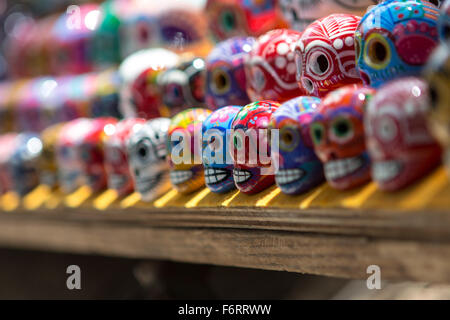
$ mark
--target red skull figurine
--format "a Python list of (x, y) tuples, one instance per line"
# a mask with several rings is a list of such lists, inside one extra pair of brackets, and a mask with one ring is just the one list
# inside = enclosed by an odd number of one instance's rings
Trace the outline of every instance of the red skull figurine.
[(305, 93), (296, 82), (295, 47), (296, 43), (300, 37), (301, 33), (293, 30), (285, 29), (279, 29), (270, 31), (258, 38), (246, 61), (247, 92), (251, 100), (255, 101), (260, 100), (274, 100), (282, 102), (301, 95)]
[(271, 101), (259, 101), (250, 104), (241, 109), (233, 121), (231, 125), (233, 132), (230, 148), (234, 166), (233, 174), (235, 183), (238, 189), (242, 192), (248, 194), (252, 194), (257, 193), (265, 189), (274, 184), (275, 180), (274, 173), (271, 160), (270, 151), (268, 126), (272, 115), (278, 108), (281, 104)]
[(360, 17), (348, 14), (333, 14), (324, 18), (315, 21), (303, 32), (301, 38), (298, 42), (296, 48), (297, 79), (300, 85), (311, 95), (322, 97), (331, 91), (347, 84), (361, 83), (361, 81), (355, 67), (355, 55), (354, 34), (360, 20)]
[(370, 161), (366, 150), (363, 121), (363, 108), (366, 102), (367, 97), (373, 94), (375, 90), (355, 85), (349, 85), (329, 93), (322, 101), (310, 127), (311, 137), (314, 143), (314, 148), (317, 155), (324, 164), (325, 176), (329, 184), (334, 188), (342, 190), (349, 189), (365, 183), (370, 180)]
[(116, 191), (120, 196), (124, 196), (130, 193), (134, 190), (133, 183), (133, 179), (129, 168), (126, 144), (129, 136), (143, 125), (146, 121), (145, 119), (137, 118), (131, 118), (120, 121), (113, 127), (110, 126), (106, 132), (105, 145), (105, 167), (108, 177), (108, 187)]
[(390, 191), (400, 189), (407, 186), (428, 173), (439, 165), (441, 160), (441, 149), (437, 142), (430, 133), (427, 126), (428, 90), (427, 86), (421, 79), (410, 77), (392, 81), (382, 86), (369, 103), (365, 118), (367, 147), (373, 162), (372, 176), (382, 190)]
[(91, 120), (85, 131), (82, 134), (82, 136), (79, 142), (78, 149), (82, 163), (81, 173), (84, 183), (88, 185), (94, 192), (98, 192), (106, 188), (107, 184), (107, 177), (104, 162), (104, 150), (103, 139), (108, 132), (113, 132), (115, 123), (118, 121), (113, 118), (97, 118)]

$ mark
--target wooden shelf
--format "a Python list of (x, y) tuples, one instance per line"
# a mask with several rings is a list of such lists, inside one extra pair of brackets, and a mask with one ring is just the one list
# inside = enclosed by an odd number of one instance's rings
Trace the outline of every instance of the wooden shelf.
[[(383, 279), (450, 283), (450, 185), (441, 170), (407, 191), (393, 195), (380, 193), (371, 185), (346, 193), (338, 193), (325, 185), (309, 194), (297, 197), (283, 196), (276, 187), (256, 196), (246, 196), (236, 192), (225, 195), (215, 195), (205, 189), (189, 196), (183, 196), (171, 191), (153, 203), (143, 203), (136, 200), (118, 199), (105, 206), (99, 204), (99, 199), (105, 199), (111, 193), (91, 196), (76, 205), (65, 206), (66, 196), (51, 210), (42, 203), (31, 211), (25, 208), (26, 198), (16, 207), (7, 206), (9, 211), (0, 212), (0, 246), (4, 247), (139, 258), (162, 259), (175, 261), (278, 270), (367, 280), (366, 268), (370, 265), (380, 265)], [(33, 192), (29, 199), (45, 199)], [(57, 194), (52, 194), (48, 199), (55, 200)]]

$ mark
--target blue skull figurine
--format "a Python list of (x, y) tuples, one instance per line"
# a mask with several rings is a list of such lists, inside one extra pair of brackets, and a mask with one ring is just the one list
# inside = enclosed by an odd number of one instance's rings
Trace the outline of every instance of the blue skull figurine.
[(309, 133), (309, 127), (316, 110), (321, 101), (318, 97), (299, 96), (284, 103), (276, 110), (272, 116), (270, 124), (270, 129), (279, 129), (279, 153), (274, 152), (274, 148), (272, 148), (272, 161), (279, 164), (276, 166), (275, 179), (277, 184), (283, 193), (288, 194), (298, 194), (306, 192), (325, 181), (322, 164), (316, 155), (313, 146)]
[(237, 106), (226, 106), (215, 111), (206, 118), (202, 125), (203, 142), (202, 155), (205, 174), (205, 181), (206, 185), (212, 192), (219, 193), (224, 193), (236, 188), (234, 183), (233, 174), (233, 163), (229, 152), (228, 140), (232, 122), (236, 115), (243, 107)]

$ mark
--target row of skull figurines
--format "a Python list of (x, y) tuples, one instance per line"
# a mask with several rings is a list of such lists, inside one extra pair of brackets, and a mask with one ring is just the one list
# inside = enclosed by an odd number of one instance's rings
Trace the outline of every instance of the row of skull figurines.
[[(97, 193), (107, 188), (115, 190), (122, 197), (136, 190), (144, 201), (151, 201), (173, 187), (181, 193), (188, 194), (206, 186), (213, 192), (224, 193), (238, 188), (241, 192), (249, 194), (258, 193), (276, 183), (284, 194), (299, 194), (309, 191), (326, 180), (333, 188), (344, 190), (357, 187), (374, 180), (382, 191), (392, 191), (404, 188), (423, 177), (440, 165), (442, 150), (439, 139), (448, 145), (448, 114), (448, 107), (442, 114), (441, 105), (430, 97), (428, 83), (416, 77), (406, 77), (385, 84), (378, 91), (356, 84), (348, 85), (331, 92), (323, 99), (307, 96), (296, 97), (282, 104), (269, 100), (254, 102), (245, 106), (227, 106), (214, 111), (198, 108), (184, 110), (173, 117), (148, 120), (133, 118), (118, 121), (112, 118), (80, 119), (47, 128), (40, 137), (29, 133), (0, 135), (1, 156), (0, 165), (1, 185), (3, 189), (11, 188), (21, 194), (25, 194), (41, 183), (55, 187), (59, 185), (64, 192), (71, 192), (82, 185), (87, 185)], [(201, 136), (200, 148), (195, 148), (195, 140)], [(256, 141), (247, 133), (255, 131)], [(447, 73), (449, 64), (449, 55), (447, 50)], [(174, 161), (180, 154), (183, 161)]]
[[(287, 29), (274, 29), (255, 39), (251, 37), (234, 37), (220, 43), (210, 52), (205, 62), (198, 58), (181, 64), (177, 67), (170, 66), (176, 59), (169, 59), (171, 52), (151, 49), (147, 53), (139, 52), (125, 59), (120, 68), (122, 79), (130, 79), (130, 84), (122, 87), (130, 89), (122, 91), (122, 112), (125, 116), (144, 117), (154, 116), (155, 110), (162, 114), (160, 104), (169, 107), (171, 116), (179, 111), (181, 107), (206, 106), (213, 110), (226, 105), (244, 105), (256, 100), (270, 100), (283, 102), (303, 94), (322, 98), (331, 91), (348, 84), (362, 84), (376, 89), (390, 80), (408, 76), (420, 76), (433, 51), (442, 43), (447, 41), (450, 22), (450, 0), (443, 5), (441, 11), (431, 2), (415, 0), (387, 0), (371, 8), (362, 18), (351, 14), (332, 14), (312, 22), (303, 32)], [(136, 77), (139, 64), (143, 65), (150, 64), (149, 68)], [(155, 65), (168, 67), (169, 71), (159, 74)], [(158, 86), (150, 82), (158, 80)], [(206, 65), (206, 74), (201, 71)]]

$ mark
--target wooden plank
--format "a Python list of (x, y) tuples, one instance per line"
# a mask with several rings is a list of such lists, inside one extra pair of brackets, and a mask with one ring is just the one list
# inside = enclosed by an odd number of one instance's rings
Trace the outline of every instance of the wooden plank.
[(450, 213), (438, 211), (428, 213), (423, 211), (391, 211), (348, 209), (312, 209), (300, 210), (273, 208), (268, 207), (260, 208), (170, 208), (139, 207), (124, 209), (111, 209), (104, 211), (98, 211), (88, 207), (75, 209), (65, 208), (54, 210), (43, 210), (27, 211), (19, 210), (8, 213), (0, 213), (0, 218), (7, 219), (13, 216), (16, 219), (27, 219), (31, 217), (48, 221), (63, 219), (67, 221), (85, 221), (115, 224), (135, 224), (151, 227), (185, 227), (208, 228), (225, 228), (259, 230), (274, 230), (317, 233), (322, 234), (358, 236), (421, 241), (450, 242)]
[(367, 279), (366, 267), (373, 264), (380, 266), (383, 279), (441, 282), (449, 282), (450, 254), (450, 244), (446, 243), (422, 242), (403, 240), (374, 239), (354, 236), (340, 236), (295, 232), (267, 230), (251, 230), (195, 228), (159, 228), (128, 224), (112, 224), (86, 220), (70, 221), (62, 219), (45, 220), (33, 218), (23, 219), (11, 215), (6, 219), (2, 218), (0, 222), (0, 245), (6, 247), (118, 256), (125, 257), (163, 259), (186, 262), (278, 270), (350, 278)]

